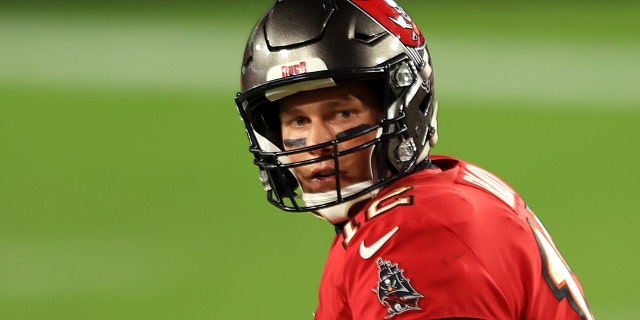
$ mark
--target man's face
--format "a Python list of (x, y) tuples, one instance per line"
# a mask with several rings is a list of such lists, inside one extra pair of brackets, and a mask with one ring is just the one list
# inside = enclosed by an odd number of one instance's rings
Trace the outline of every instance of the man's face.
[[(361, 82), (347, 82), (334, 87), (299, 93), (283, 99), (279, 112), (283, 142), (285, 150), (292, 150), (322, 143), (336, 139), (336, 135), (349, 129), (364, 125), (375, 125), (382, 119), (381, 102), (373, 90)], [(294, 172), (305, 192), (310, 193), (316, 193), (336, 190), (336, 179), (333, 159), (324, 161), (294, 168)], [(339, 175), (341, 188), (360, 182), (372, 180), (370, 159), (371, 147), (340, 157)], [(333, 154), (332, 147), (321, 149), (316, 149), (288, 156), (288, 161), (295, 162), (312, 159)], [(367, 134), (354, 139), (342, 142), (338, 146), (339, 151), (344, 151), (375, 139), (375, 130)]]

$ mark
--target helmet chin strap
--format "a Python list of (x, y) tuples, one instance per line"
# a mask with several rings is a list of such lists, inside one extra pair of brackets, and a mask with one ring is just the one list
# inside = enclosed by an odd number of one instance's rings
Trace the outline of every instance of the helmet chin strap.
[[(338, 204), (330, 207), (318, 209), (312, 212), (313, 214), (334, 224), (343, 222), (349, 219), (348, 213), (350, 208), (355, 204), (359, 202), (373, 197), (381, 190), (378, 188), (364, 194), (359, 197)], [(332, 202), (337, 200), (337, 191), (332, 190), (327, 192), (317, 193), (303, 193), (302, 198), (306, 205), (310, 206)], [(373, 181), (364, 181), (341, 189), (341, 194), (343, 198), (354, 194), (364, 189), (373, 185)]]

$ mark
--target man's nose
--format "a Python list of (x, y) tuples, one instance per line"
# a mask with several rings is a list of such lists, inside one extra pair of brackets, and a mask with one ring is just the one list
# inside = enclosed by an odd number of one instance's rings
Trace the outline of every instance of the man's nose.
[[(308, 145), (311, 146), (315, 145), (322, 144), (335, 139), (335, 135), (331, 129), (326, 125), (322, 123), (316, 123), (311, 126), (311, 128), (308, 132), (307, 141), (308, 139)], [(324, 154), (331, 153), (333, 147), (330, 145), (321, 148), (313, 149), (310, 152), (313, 154)]]

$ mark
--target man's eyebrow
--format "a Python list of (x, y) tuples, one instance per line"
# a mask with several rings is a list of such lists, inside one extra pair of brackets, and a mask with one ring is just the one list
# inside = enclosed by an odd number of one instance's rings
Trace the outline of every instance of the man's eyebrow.
[(283, 139), (283, 143), (285, 147), (291, 148), (300, 147), (306, 145), (307, 142), (307, 138), (299, 138), (297, 139)]

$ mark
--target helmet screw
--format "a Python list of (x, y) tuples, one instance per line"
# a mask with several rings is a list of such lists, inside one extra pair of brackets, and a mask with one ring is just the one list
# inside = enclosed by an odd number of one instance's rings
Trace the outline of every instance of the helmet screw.
[(426, 79), (423, 84), (423, 86), (424, 86), (427, 93), (429, 93), (431, 90), (431, 84), (429, 79)]
[(259, 179), (261, 182), (265, 191), (269, 191), (272, 190), (271, 186), (269, 183), (269, 178), (267, 172), (264, 170), (260, 170), (259, 173)]
[(395, 86), (399, 88), (404, 87), (411, 85), (414, 81), (415, 77), (408, 63), (404, 62), (395, 70), (394, 74), (394, 78)]
[(410, 161), (414, 156), (416, 151), (416, 147), (412, 137), (407, 140), (405, 140), (399, 144), (397, 151), (397, 154), (399, 161), (404, 162)]

